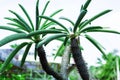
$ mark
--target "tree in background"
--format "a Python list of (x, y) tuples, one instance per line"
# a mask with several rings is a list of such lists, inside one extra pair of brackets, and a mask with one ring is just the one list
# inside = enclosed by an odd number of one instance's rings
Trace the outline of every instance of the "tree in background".
[(108, 59), (106, 59), (103, 55), (101, 59), (99, 57), (98, 59), (98, 63), (97, 61), (98, 66), (92, 66), (90, 67), (90, 71), (95, 78), (99, 80), (119, 80), (120, 79), (119, 75), (120, 69), (120, 57), (114, 53), (112, 52), (110, 53), (108, 53), (107, 56)]

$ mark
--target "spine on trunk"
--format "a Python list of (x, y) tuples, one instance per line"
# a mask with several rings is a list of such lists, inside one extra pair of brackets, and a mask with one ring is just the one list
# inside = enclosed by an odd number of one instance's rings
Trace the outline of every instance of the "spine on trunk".
[(39, 58), (40, 60), (40, 64), (41, 62), (42, 67), (45, 71), (47, 74), (51, 75), (58, 80), (63, 80), (62, 76), (56, 72), (49, 66), (46, 56), (45, 52), (43, 47), (42, 46), (37, 49)]
[(87, 67), (84, 60), (83, 59), (81, 51), (78, 45), (78, 42), (76, 38), (72, 38), (71, 41), (71, 51), (76, 65), (79, 73), (82, 79), (85, 80), (89, 80), (89, 74), (87, 68)]

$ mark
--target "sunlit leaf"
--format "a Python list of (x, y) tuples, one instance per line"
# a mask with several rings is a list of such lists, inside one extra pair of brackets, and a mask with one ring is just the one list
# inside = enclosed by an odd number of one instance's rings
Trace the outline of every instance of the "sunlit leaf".
[(99, 30), (104, 28), (100, 26), (89, 26), (91, 27), (86, 27), (86, 28), (80, 31), (80, 33), (84, 32), (88, 32), (94, 30)]
[(28, 39), (27, 36), (27, 34), (23, 33), (16, 33), (18, 34), (13, 34), (4, 38), (1, 40), (0, 41), (0, 46), (2, 46), (10, 42), (20, 39)]
[(4, 18), (13, 22), (14, 23), (8, 23), (8, 24), (16, 27), (22, 30), (27, 31), (28, 31), (24, 26), (22, 23), (22, 22), (15, 18), (6, 17)]
[(59, 22), (54, 19), (50, 17), (44, 16), (40, 16), (40, 17), (51, 21), (55, 23), (65, 30), (65, 31), (69, 32), (67, 28)]
[(33, 43), (29, 43), (26, 48), (23, 54), (20, 66), (22, 67), (24, 65), (25, 61), (26, 58), (29, 52), (30, 48), (32, 44)]
[(19, 4), (20, 7), (26, 16), (31, 25), (32, 29), (33, 30), (34, 30), (34, 26), (30, 17), (26, 10), (23, 6)]
[(65, 38), (63, 37), (55, 39), (62, 42), (64, 42)]
[(73, 21), (69, 19), (64, 17), (61, 17), (59, 18), (67, 21), (71, 23), (72, 25), (73, 26), (74, 26), (74, 22)]
[(63, 42), (58, 49), (54, 57), (54, 59), (58, 56), (62, 56), (62, 55), (64, 51), (64, 49), (65, 47)]
[(60, 34), (56, 34), (49, 36), (51, 37), (47, 37), (42, 40), (38, 43), (37, 48), (43, 45), (45, 45), (49, 43), (51, 41), (58, 38), (62, 37), (66, 37), (67, 35), (68, 34), (64, 34), (60, 33), (62, 34), (58, 33)]
[(37, 0), (36, 7), (36, 18), (35, 16), (36, 20), (36, 30), (40, 29), (39, 28), (39, 0)]
[(100, 13), (94, 16), (81, 25), (80, 28), (81, 29), (87, 25), (88, 24), (100, 17), (106, 14), (112, 10), (106, 10), (104, 11), (103, 11)]
[(104, 29), (92, 29), (94, 30), (89, 30), (86, 32), (102, 32), (109, 33), (120, 34), (120, 32), (114, 30)]
[[(48, 6), (48, 5), (50, 3), (50, 1), (47, 1), (47, 3), (45, 5), (41, 15), (44, 15), (45, 12)], [(40, 24), (41, 24), (42, 18), (39, 19), (38, 26), (40, 26), (41, 27)], [(39, 16), (39, 15), (38, 15)], [(39, 18), (39, 17), (38, 18)]]
[(74, 27), (73, 31), (76, 32), (77, 28), (78, 28), (80, 23), (84, 17), (87, 12), (87, 10), (81, 10), (81, 11), (77, 20), (74, 26)]
[[(82, 21), (79, 25), (79, 30), (77, 31), (81, 31), (81, 25), (82, 25), (88, 20), (86, 20)], [(90, 22), (89, 24), (91, 24)]]
[(15, 15), (18, 19), (24, 26), (27, 30), (28, 32), (32, 31), (30, 27), (24, 19), (19, 15), (15, 12), (11, 10), (8, 10)]
[(92, 0), (87, 0), (82, 9), (85, 10), (86, 10)]
[(86, 39), (87, 39), (100, 51), (103, 55), (104, 56), (107, 58), (106, 55), (107, 54), (103, 51), (104, 47), (94, 39), (90, 36), (89, 35), (85, 35)]
[(52, 17), (59, 13), (60, 12), (64, 10), (62, 9), (58, 9), (60, 10), (57, 10), (50, 15), (50, 17)]
[(55, 33), (63, 33), (59, 30), (51, 29), (46, 30), (48, 29), (44, 30), (38, 30), (30, 33), (26, 36), (28, 37), (40, 34), (45, 34), (50, 33), (48, 34), (52, 33), (50, 34)]
[(49, 27), (54, 26), (57, 25), (53, 22), (49, 22), (47, 23), (43, 25), (42, 25), (41, 29), (51, 28)]
[(18, 29), (9, 27), (10, 26), (0, 26), (0, 30), (1, 29), (7, 30), (19, 33), (23, 33), (24, 32)]
[[(46, 19), (42, 25), (41, 28), (42, 30), (44, 28), (45, 29), (49, 27), (50, 27), (50, 26), (56, 24), (54, 22), (50, 22), (48, 23), (49, 20)], [(59, 10), (58, 10), (51, 14), (50, 17), (52, 17), (56, 15), (57, 14), (63, 10), (61, 9)], [(52, 24), (51, 25), (51, 23), (52, 23)], [(53, 23), (54, 23), (55, 24), (53, 24)], [(48, 25), (49, 23), (49, 26)]]
[(65, 47), (68, 42), (69, 38), (69, 37), (66, 37), (64, 41), (64, 45)]

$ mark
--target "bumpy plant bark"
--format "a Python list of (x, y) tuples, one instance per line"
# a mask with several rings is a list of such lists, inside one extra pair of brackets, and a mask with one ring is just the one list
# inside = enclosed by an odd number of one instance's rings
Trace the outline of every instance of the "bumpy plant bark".
[(43, 47), (42, 46), (37, 49), (39, 58), (40, 60), (40, 64), (41, 62), (42, 67), (47, 74), (51, 75), (58, 80), (63, 80), (62, 76), (56, 72), (49, 66), (46, 56), (45, 52)]
[(78, 45), (78, 42), (76, 38), (72, 38), (71, 41), (71, 51), (76, 65), (79, 73), (82, 79), (85, 80), (89, 80), (89, 75), (84, 59), (83, 61), (82, 53)]

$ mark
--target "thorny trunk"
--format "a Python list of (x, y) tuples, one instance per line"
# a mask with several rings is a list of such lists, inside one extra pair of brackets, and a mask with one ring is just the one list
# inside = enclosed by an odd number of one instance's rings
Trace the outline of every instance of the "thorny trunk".
[(82, 56), (82, 53), (78, 45), (78, 42), (76, 38), (72, 38), (71, 41), (71, 51), (76, 65), (79, 73), (82, 79), (85, 80), (89, 80), (89, 76), (87, 68)]
[(58, 80), (64, 80), (61, 75), (56, 72), (49, 66), (46, 56), (45, 52), (43, 47), (42, 46), (37, 49), (39, 58), (40, 60), (40, 64), (41, 62), (42, 67), (47, 74), (51, 75)]
[(64, 53), (62, 57), (61, 68), (61, 73), (62, 77), (66, 80), (68, 80), (68, 71), (70, 60), (70, 46), (66, 46), (65, 51), (64, 49)]

